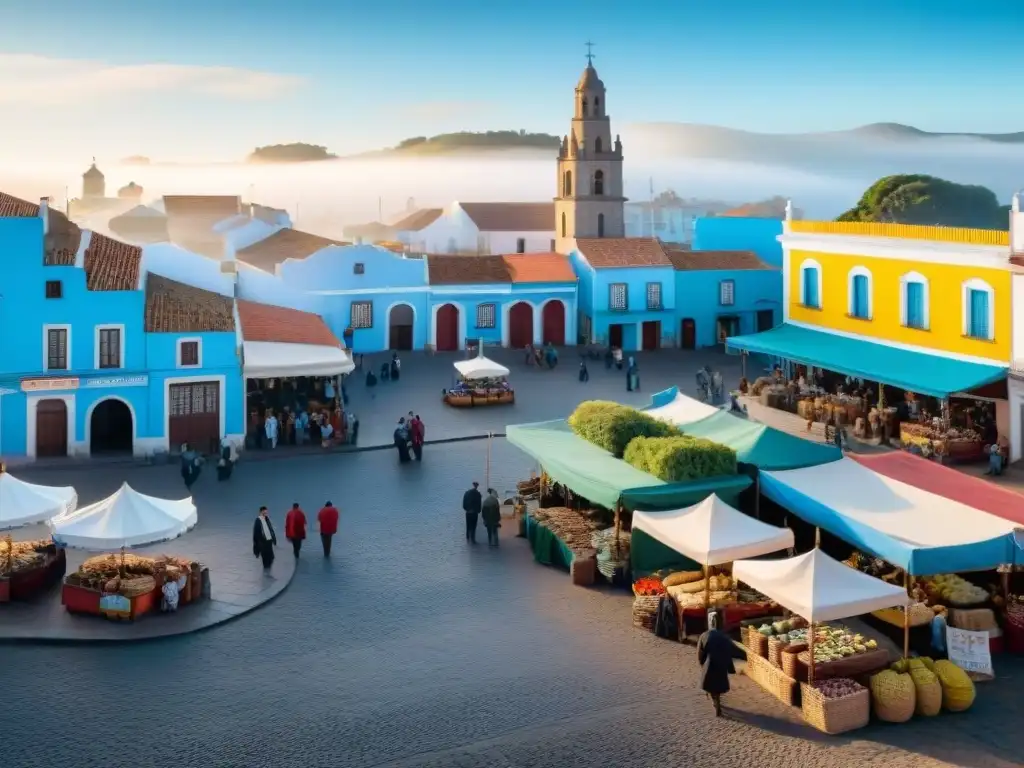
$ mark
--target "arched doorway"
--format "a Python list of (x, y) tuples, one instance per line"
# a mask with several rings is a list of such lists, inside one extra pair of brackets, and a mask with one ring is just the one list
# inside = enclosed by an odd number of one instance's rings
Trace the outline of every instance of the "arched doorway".
[(545, 344), (549, 343), (558, 346), (563, 346), (565, 342), (565, 306), (561, 300), (550, 300), (544, 306), (542, 312), (542, 337)]
[(108, 398), (96, 404), (93, 409), (90, 421), (90, 454), (132, 453), (133, 448), (133, 439), (134, 427), (131, 409), (123, 400)]
[(412, 306), (404, 303), (392, 305), (389, 311), (388, 321), (389, 329), (389, 350), (408, 351), (413, 349), (414, 310)]
[(68, 414), (66, 402), (60, 399), (45, 399), (38, 402), (36, 408), (36, 457), (40, 458), (51, 457), (62, 457), (67, 455), (68, 439)]
[(533, 307), (525, 302), (518, 302), (509, 309), (509, 344), (511, 348), (521, 349), (533, 343)]
[(436, 316), (435, 347), (437, 351), (456, 351), (459, 346), (459, 309), (456, 305), (449, 303), (440, 307), (437, 311)]
[(681, 323), (681, 348), (687, 350), (694, 350), (696, 346), (696, 334), (695, 321), (691, 318), (684, 318)]

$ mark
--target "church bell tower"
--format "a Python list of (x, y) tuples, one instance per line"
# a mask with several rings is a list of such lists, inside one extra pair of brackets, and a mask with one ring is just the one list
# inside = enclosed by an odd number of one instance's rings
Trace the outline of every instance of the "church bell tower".
[(623, 158), (621, 141), (617, 135), (612, 139), (607, 108), (605, 87), (592, 63), (594, 56), (590, 51), (592, 44), (588, 43), (587, 64), (575, 89), (574, 110), (570, 133), (563, 138), (558, 157), (557, 194), (555, 198), (555, 215), (556, 251), (564, 254), (572, 251), (575, 238), (624, 238)]

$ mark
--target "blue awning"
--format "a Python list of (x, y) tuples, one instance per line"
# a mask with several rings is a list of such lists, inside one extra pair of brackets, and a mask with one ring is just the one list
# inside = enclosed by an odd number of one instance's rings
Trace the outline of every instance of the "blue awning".
[(729, 349), (769, 355), (871, 381), (877, 381), (915, 393), (941, 398), (967, 391), (1006, 378), (1007, 366), (973, 363), (925, 353), (901, 349), (878, 343), (846, 337), (786, 324), (765, 332), (728, 338), (726, 344)]

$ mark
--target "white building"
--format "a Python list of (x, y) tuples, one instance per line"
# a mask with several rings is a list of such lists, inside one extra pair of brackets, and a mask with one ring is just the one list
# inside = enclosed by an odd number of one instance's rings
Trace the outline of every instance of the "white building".
[(1011, 261), (1014, 266), (1014, 273), (1012, 277), (1012, 356), (1008, 381), (1008, 391), (1010, 407), (1010, 429), (1011, 461), (1021, 460), (1024, 456), (1024, 215), (1021, 211), (1021, 194), (1014, 194), (1010, 217), (1010, 237)]
[(465, 203), (455, 202), (444, 209), (423, 209), (394, 224), (400, 241), (412, 252), (443, 254), (466, 254), (493, 255), (540, 252), (549, 253), (554, 250), (554, 202), (528, 203), (509, 202)]

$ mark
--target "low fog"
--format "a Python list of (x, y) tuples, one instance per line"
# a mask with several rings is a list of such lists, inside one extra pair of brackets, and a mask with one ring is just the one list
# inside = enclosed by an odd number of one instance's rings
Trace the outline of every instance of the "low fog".
[[(656, 193), (671, 188), (683, 197), (717, 200), (738, 204), (780, 195), (787, 196), (811, 218), (832, 218), (853, 204), (868, 185), (881, 176), (898, 173), (927, 173), (958, 182), (987, 185), (1005, 202), (1024, 182), (1024, 144), (995, 142), (972, 138), (934, 137), (911, 139), (864, 131), (798, 136), (773, 136), (702, 126), (672, 124), (627, 126), (621, 131), (625, 154), (626, 195), (633, 200), (648, 200), (652, 178)], [(554, 194), (556, 173), (554, 155), (515, 151), (471, 157), (378, 156), (299, 164), (258, 164), (230, 163), (211, 165), (162, 164), (157, 156), (149, 166), (121, 166), (116, 158), (97, 159), (106, 176), (108, 196), (132, 180), (145, 188), (144, 203), (166, 194), (237, 194), (250, 201), (289, 210), (297, 227), (328, 236), (340, 236), (344, 225), (393, 218), (413, 199), (417, 207), (442, 206), (454, 201), (529, 201), (550, 199)], [(50, 195), (57, 203), (79, 195), (86, 157), (80, 167), (55, 166), (42, 159), (0, 169), (0, 191), (28, 198)]]

